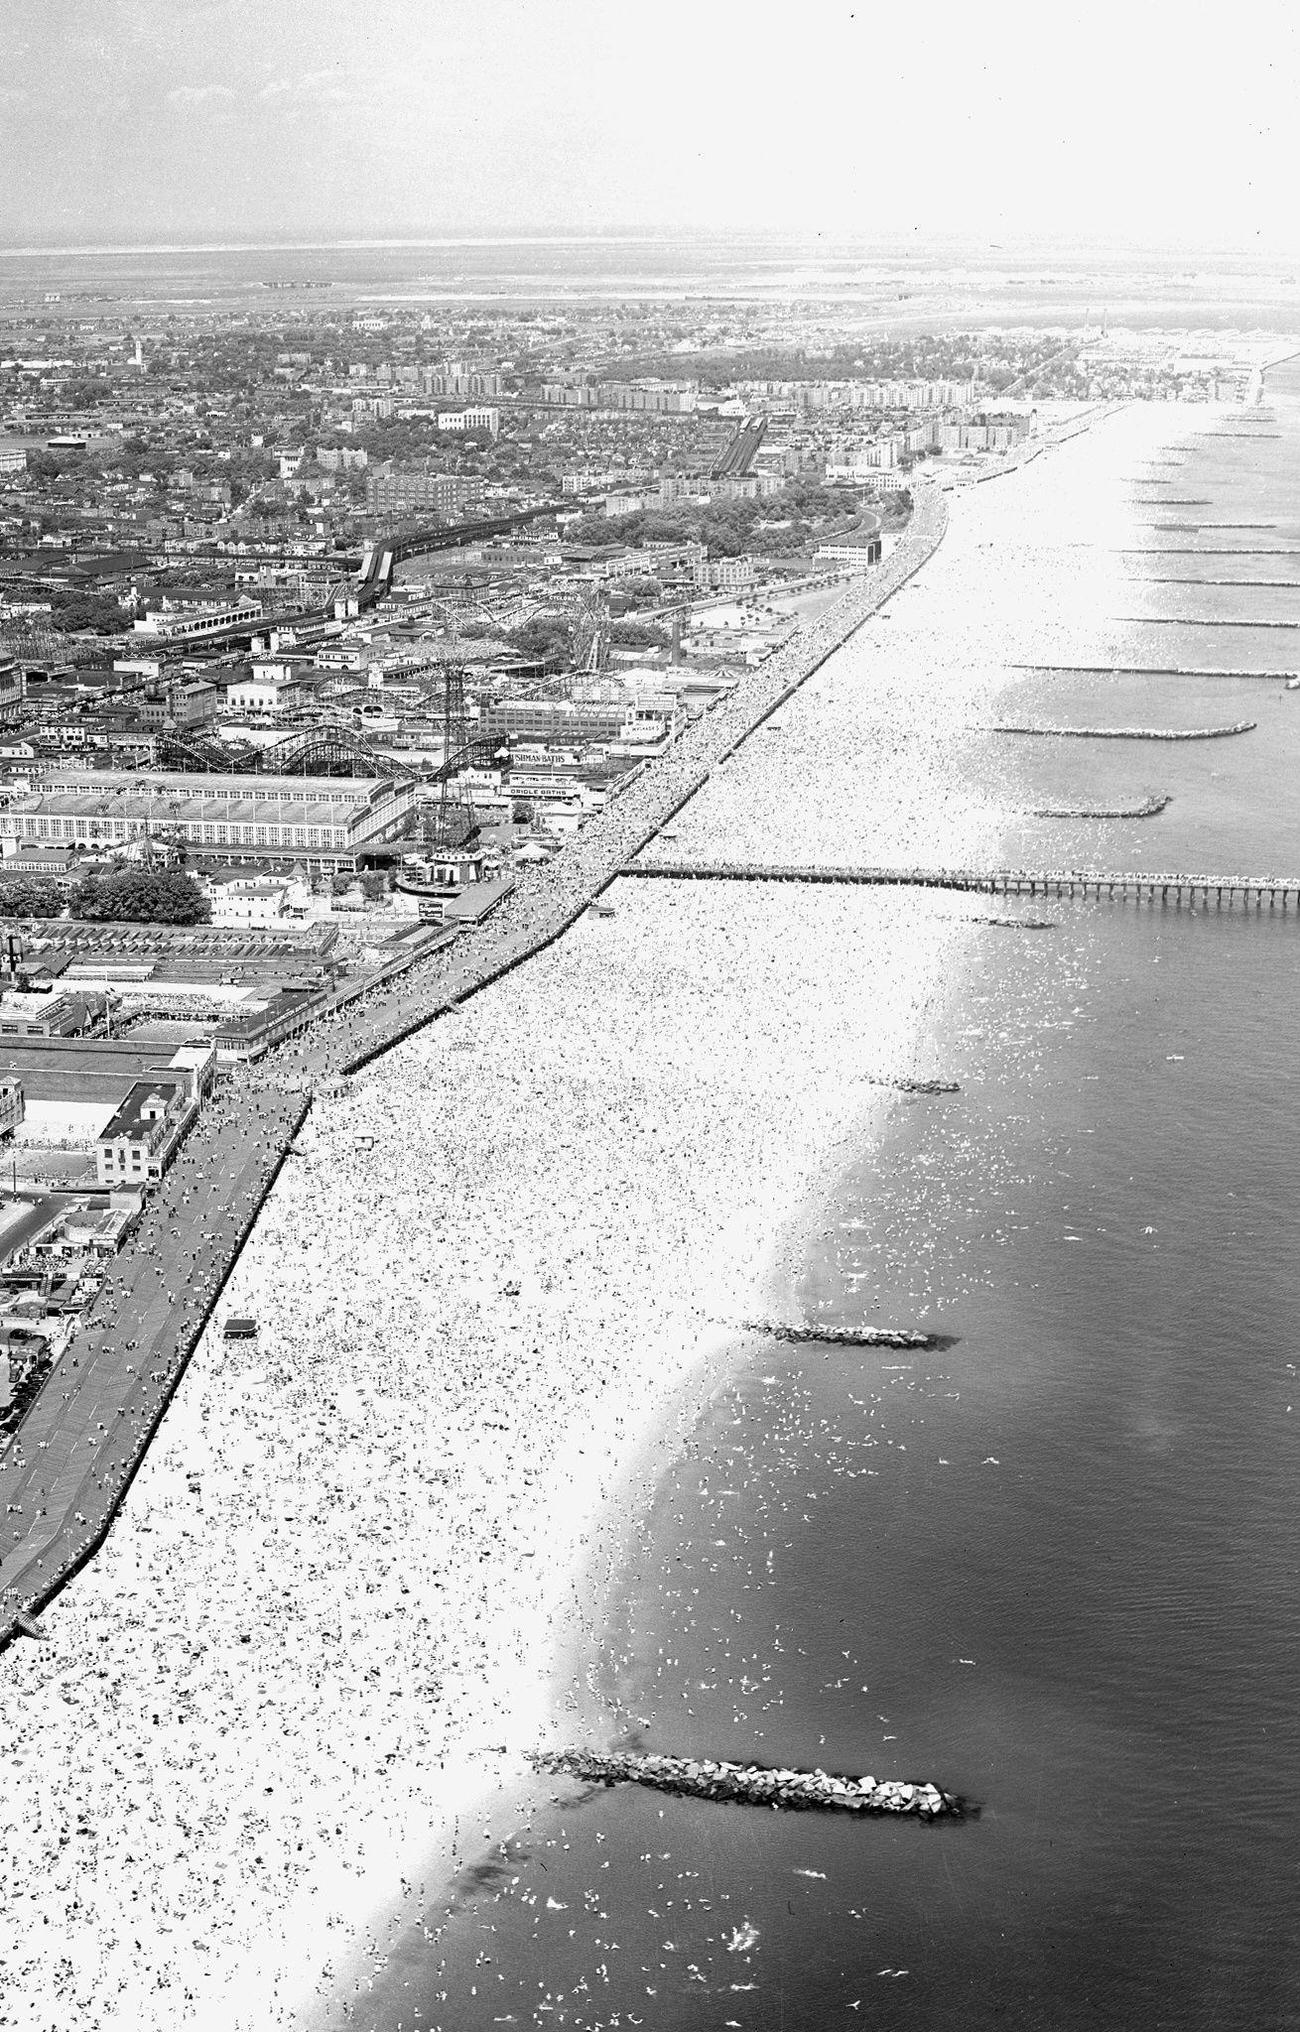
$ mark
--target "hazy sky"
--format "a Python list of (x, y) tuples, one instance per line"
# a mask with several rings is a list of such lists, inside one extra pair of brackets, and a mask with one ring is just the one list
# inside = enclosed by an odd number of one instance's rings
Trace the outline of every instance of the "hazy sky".
[(0, 245), (475, 232), (640, 230), (683, 225), (973, 234), (982, 239), (1046, 234), (1288, 249), (1300, 245), (1295, 188), (1299, 5), (1250, 0), (1227, 9), (1151, 0), (1077, 6), (806, 0), (775, 7), (734, 0), (660, 0), (648, 7), (602, 0), (0, 0)]

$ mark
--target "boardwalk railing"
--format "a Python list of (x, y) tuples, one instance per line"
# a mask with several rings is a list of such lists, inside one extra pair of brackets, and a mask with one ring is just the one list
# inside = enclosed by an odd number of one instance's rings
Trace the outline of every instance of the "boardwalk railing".
[(820, 865), (789, 866), (719, 862), (631, 862), (622, 870), (625, 876), (659, 880), (768, 882), (928, 888), (1010, 896), (1080, 897), (1101, 900), (1150, 902), (1168, 905), (1262, 906), (1300, 909), (1300, 878), (1224, 876), (1177, 873), (1110, 873), (1063, 870), (1038, 871), (904, 868)]

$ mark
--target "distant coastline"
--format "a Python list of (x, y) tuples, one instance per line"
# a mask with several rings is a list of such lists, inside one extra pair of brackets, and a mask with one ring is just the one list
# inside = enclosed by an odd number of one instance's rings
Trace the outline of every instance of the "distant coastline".
[(122, 255), (226, 253), (274, 253), (529, 246), (612, 245), (677, 245), (678, 235), (584, 234), (555, 235), (540, 233), (497, 236), (458, 235), (400, 238), (363, 237), (332, 239), (225, 241), (94, 242), (44, 245), (0, 246), (0, 259)]

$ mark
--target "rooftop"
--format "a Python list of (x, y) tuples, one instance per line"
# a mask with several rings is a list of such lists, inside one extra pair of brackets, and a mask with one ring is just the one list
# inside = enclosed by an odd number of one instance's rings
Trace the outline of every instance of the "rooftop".
[[(45, 774), (44, 791), (86, 797), (123, 795), (149, 801), (156, 807), (168, 798), (187, 803), (196, 796), (249, 796), (249, 779), (236, 773), (207, 772), (200, 775), (181, 771), (75, 771), (55, 764)], [(309, 798), (353, 805), (369, 802), (396, 787), (393, 777), (316, 777), (267, 775), (257, 778), (256, 796), (268, 800)]]
[(147, 1118), (146, 1111), (160, 1104), (164, 1109), (172, 1108), (181, 1089), (177, 1082), (146, 1080), (134, 1084), (101, 1133), (99, 1141), (109, 1141), (124, 1137), (134, 1140), (149, 1136), (154, 1124)]
[[(85, 820), (147, 817), (163, 825), (170, 816), (188, 823), (227, 823), (346, 827), (356, 819), (361, 799), (347, 798), (303, 797), (301, 779), (294, 785), (298, 795), (251, 792), (248, 778), (240, 778), (241, 791), (207, 796), (198, 790), (182, 797), (156, 796), (141, 786), (131, 789), (125, 785), (93, 797), (68, 791), (34, 792), (13, 800), (8, 808), (16, 813)], [(194, 777), (194, 783), (221, 782), (221, 778)], [(274, 779), (261, 779), (262, 785)]]
[[(168, 1061), (182, 1056), (171, 1041), (6, 1037), (0, 1038), (0, 1074), (5, 1082), (20, 1081), (27, 1103), (81, 1104), (117, 1107), (130, 1087), (142, 1080), (154, 1085), (168, 1072)], [(197, 1048), (205, 1060), (210, 1047), (205, 1045)], [(188, 1036), (193, 1034), (193, 1024), (185, 1026)]]

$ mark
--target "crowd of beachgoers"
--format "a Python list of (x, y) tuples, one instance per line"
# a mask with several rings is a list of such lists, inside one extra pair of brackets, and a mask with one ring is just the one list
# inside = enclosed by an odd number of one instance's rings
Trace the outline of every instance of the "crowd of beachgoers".
[(987, 808), (975, 784), (997, 766), (998, 748), (985, 730), (999, 717), (983, 707), (1008, 667), (1105, 660), (1123, 654), (1121, 630), (1106, 625), (1133, 608), (1109, 538), (1115, 519), (1106, 497), (1127, 497), (1144, 469), (1142, 453), (1194, 428), (1189, 412), (1132, 408), (1016, 474), (949, 495), (952, 530), (924, 570), (854, 636), (850, 648), (819, 672), (749, 741), (642, 857), (653, 864), (707, 862), (939, 868), (979, 864), (988, 832)]
[[(329, 1998), (361, 2023), (370, 1949), (405, 1893), (437, 1895), (456, 1833), (472, 1853), (480, 1792), (510, 1777), (539, 1738), (562, 1744), (571, 1693), (554, 1679), (554, 1636), (599, 1560), (631, 1459), (670, 1395), (737, 1321), (787, 1308), (815, 1186), (893, 1103), (877, 1080), (935, 1075), (938, 1020), (987, 901), (892, 891), (620, 882), (557, 942), (315, 1104), (102, 1554), (45, 1614), (50, 1643), (13, 1645), (0, 1662), (7, 1945), (0, 2026), (255, 2027), (295, 2022)], [(781, 709), (781, 731), (753, 735), (651, 851), (748, 859), (958, 859), (995, 849), (1003, 803), (953, 786), (952, 740), (987, 713), (1004, 663), (1096, 643), (1098, 615), (1113, 612), (1120, 567), (1093, 535), (1115, 528), (1132, 462), (1193, 425), (1170, 409), (1131, 412), (1010, 478), (954, 499), (949, 536), (923, 574)], [(632, 851), (652, 820), (648, 776), (437, 968), (448, 983), (579, 913), (612, 842)], [(749, 682), (771, 697), (845, 632), (833, 613)], [(711, 715), (662, 765), (685, 796), (725, 721)], [(364, 1042), (364, 1010), (332, 1034), (337, 1064)], [(257, 1342), (226, 1342), (219, 1323), (232, 1312), (257, 1320)]]

